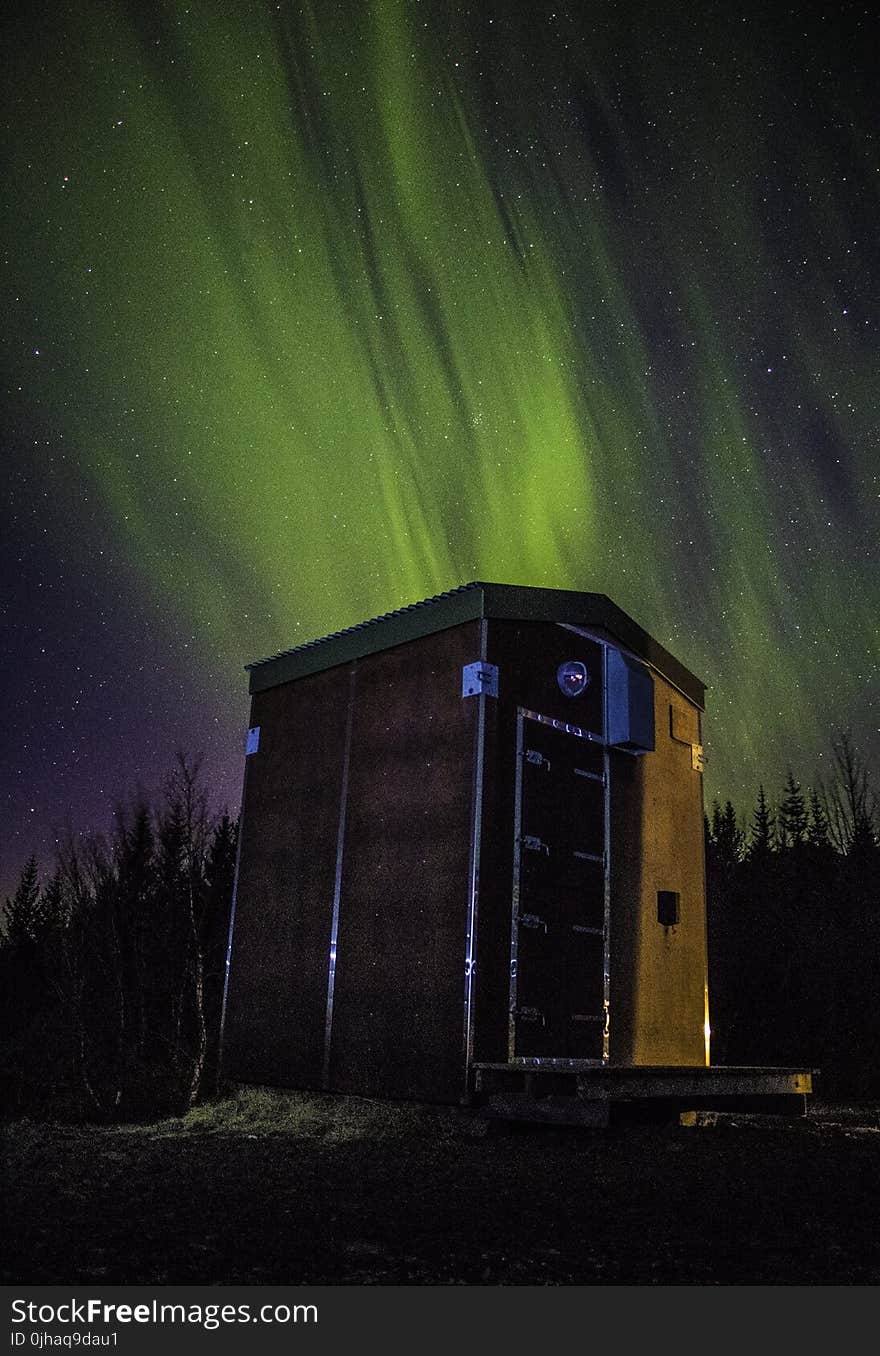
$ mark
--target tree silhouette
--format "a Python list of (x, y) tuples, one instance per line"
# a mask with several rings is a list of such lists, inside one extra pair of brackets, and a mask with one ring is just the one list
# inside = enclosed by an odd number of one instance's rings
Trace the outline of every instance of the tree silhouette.
[(763, 784), (758, 789), (758, 800), (752, 816), (747, 851), (747, 856), (752, 860), (766, 861), (775, 848), (775, 816), (767, 801)]
[(6, 900), (5, 912), (6, 918), (6, 935), (8, 943), (14, 947), (37, 943), (42, 932), (43, 922), (40, 900), (39, 873), (36, 858), (32, 856), (25, 866), (14, 895)]
[[(36, 861), (29, 862), (6, 909), (6, 930), (0, 937), (0, 1095), (8, 1107), (30, 1114), (58, 1114), (107, 1120), (183, 1111), (216, 1082), (220, 1002), (235, 856), (236, 827), (226, 814), (215, 820), (209, 814), (198, 761), (179, 756), (156, 808), (140, 790), (116, 810), (111, 837), (69, 835), (59, 854), (57, 869), (40, 893)], [(213, 1062), (209, 1078), (205, 1072), (209, 1054)]]
[(833, 741), (835, 773), (831, 787), (825, 791), (825, 809), (830, 837), (837, 850), (844, 855), (867, 853), (877, 845), (877, 798), (870, 781), (869, 771), (854, 749), (849, 732), (844, 732)]
[(830, 841), (828, 820), (822, 798), (817, 790), (812, 788), (809, 795), (809, 825), (807, 833), (808, 841), (813, 848), (820, 851), (827, 851), (830, 847)]
[(730, 800), (726, 801), (723, 810), (716, 799), (713, 808), (713, 814), (711, 839), (720, 860), (729, 870), (742, 860), (745, 837), (738, 825), (736, 812)]
[(779, 807), (778, 826), (779, 839), (782, 846), (793, 847), (806, 841), (809, 829), (809, 818), (803, 794), (800, 786), (789, 767), (785, 787), (785, 793)]

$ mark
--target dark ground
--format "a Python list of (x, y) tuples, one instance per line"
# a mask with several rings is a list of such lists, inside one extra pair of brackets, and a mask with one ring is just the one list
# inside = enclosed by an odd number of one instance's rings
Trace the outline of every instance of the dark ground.
[(16, 1123), (3, 1126), (3, 1191), (8, 1221), (0, 1242), (0, 1280), (7, 1284), (293, 1284), (634, 1285), (880, 1284), (880, 1107), (813, 1107), (805, 1121), (728, 1114), (712, 1126), (619, 1126), (608, 1130), (490, 1129), (465, 1113), (250, 1089), (178, 1121), (110, 1128)]

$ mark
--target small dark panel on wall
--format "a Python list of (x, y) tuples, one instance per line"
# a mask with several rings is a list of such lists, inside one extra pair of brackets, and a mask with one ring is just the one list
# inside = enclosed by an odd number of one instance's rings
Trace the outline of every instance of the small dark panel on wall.
[(655, 747), (654, 706), (654, 688), (652, 676), (646, 667), (628, 655), (610, 646), (607, 653), (608, 710), (609, 744), (635, 754), (653, 751)]
[(658, 922), (665, 927), (674, 926), (680, 922), (680, 896), (678, 892), (662, 890), (657, 892), (657, 912)]

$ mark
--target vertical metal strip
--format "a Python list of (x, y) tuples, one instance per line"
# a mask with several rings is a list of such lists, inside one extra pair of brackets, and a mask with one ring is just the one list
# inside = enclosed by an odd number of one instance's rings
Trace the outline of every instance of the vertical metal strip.
[(218, 1083), (222, 1074), (222, 1069), (231, 963), (242, 845), (249, 763), (249, 756), (245, 755), (242, 789), (237, 827), (237, 841), (229, 924), (226, 949), (219, 1035), (218, 1040), (217, 1075)]
[(602, 1059), (606, 1063), (610, 1057), (610, 1028), (611, 1014), (610, 1009), (611, 917), (611, 754), (608, 742), (609, 723), (608, 700), (608, 646), (603, 644), (603, 750), (604, 796), (603, 806), (604, 818), (604, 887), (603, 960), (603, 1000), (604, 1016), (602, 1046)]
[(345, 735), (338, 829), (328, 967), (328, 975), (322, 1080), (322, 1087), (328, 1090), (330, 1083), (330, 1063), (335, 982), (345, 831), (347, 808), (355, 690), (356, 660), (350, 669), (349, 694)]
[[(704, 940), (703, 951), (704, 983), (704, 1015), (703, 1034), (705, 1067), (711, 1067), (711, 1029), (709, 995), (708, 940), (707, 897), (707, 875), (705, 834), (701, 834), (702, 850), (701, 856), (702, 876), (702, 902), (704, 926), (703, 931)], [(700, 801), (701, 823), (705, 816), (705, 790), (703, 777), (700, 773)], [(698, 741), (703, 746), (702, 713), (698, 708), (697, 713)]]
[(522, 709), (518, 708), (517, 715), (514, 825), (514, 863), (512, 893), (508, 1041), (508, 1059), (512, 1062), (516, 1057), (516, 1024), (519, 914), (521, 881), (522, 797), (523, 761), (523, 738), (524, 720)]
[[(478, 916), (482, 825), (482, 811), (485, 757), (486, 696), (482, 691), (478, 696), (472, 791), (471, 838), (469, 873), (469, 889), (466, 934), (464, 1018), (464, 1038), (466, 1093), (469, 1089), (467, 1082), (474, 1049), (474, 1011), (476, 980)], [(484, 617), (480, 623), (480, 661), (487, 662), (487, 644), (488, 622)]]

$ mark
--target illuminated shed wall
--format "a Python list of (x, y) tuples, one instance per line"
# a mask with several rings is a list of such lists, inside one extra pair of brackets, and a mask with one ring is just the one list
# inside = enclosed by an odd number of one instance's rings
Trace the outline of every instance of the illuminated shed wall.
[[(706, 1034), (707, 956), (702, 775), (694, 766), (693, 748), (701, 746), (699, 709), (655, 671), (655, 752), (639, 758), (613, 751), (611, 774), (612, 881), (611, 966), (612, 999), (611, 1050), (615, 1062), (645, 1065), (700, 1065), (708, 1063)], [(678, 894), (678, 923), (665, 927), (658, 919), (658, 891)]]

